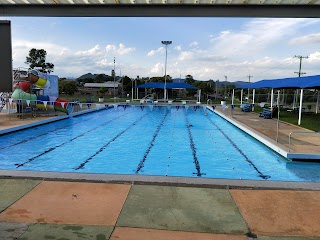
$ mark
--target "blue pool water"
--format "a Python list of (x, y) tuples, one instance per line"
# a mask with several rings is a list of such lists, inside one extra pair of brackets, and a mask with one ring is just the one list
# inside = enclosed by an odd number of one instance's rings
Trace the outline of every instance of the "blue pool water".
[(191, 177), (266, 180), (299, 181), (320, 181), (320, 163), (308, 163), (290, 162), (269, 149), (259, 142), (215, 114), (201, 107), (197, 108), (192, 107), (188, 109), (172, 107), (155, 107), (151, 108), (129, 107), (119, 107), (115, 109), (104, 110), (36, 127), (6, 135), (0, 137), (0, 169), (18, 170), (99, 173), (183, 176)]

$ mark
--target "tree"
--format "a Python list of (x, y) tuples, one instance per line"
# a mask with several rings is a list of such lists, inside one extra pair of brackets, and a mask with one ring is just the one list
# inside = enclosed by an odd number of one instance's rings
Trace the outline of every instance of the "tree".
[(195, 81), (196, 80), (194, 80), (192, 75), (186, 75), (185, 78), (185, 82), (192, 85)]
[(109, 91), (108, 90), (106, 87), (100, 87), (98, 91), (98, 93), (101, 95), (98, 97), (103, 98), (104, 94)]
[(55, 64), (46, 62), (46, 58), (47, 52), (43, 49), (37, 49), (33, 48), (29, 51), (29, 55), (26, 57), (26, 61), (25, 63), (29, 65), (29, 69), (40, 68), (39, 71), (45, 73), (50, 73), (54, 71), (54, 65)]
[(74, 94), (77, 90), (77, 86), (76, 82), (72, 81), (68, 81), (60, 80), (59, 78), (59, 94), (65, 93), (66, 94), (70, 95), (74, 95)]

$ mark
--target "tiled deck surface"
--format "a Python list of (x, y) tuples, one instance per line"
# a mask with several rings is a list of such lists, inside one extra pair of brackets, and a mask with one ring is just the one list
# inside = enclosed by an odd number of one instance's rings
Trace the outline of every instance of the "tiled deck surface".
[[(216, 186), (208, 184), (204, 187), (195, 187), (189, 180), (182, 185), (191, 185), (187, 187), (178, 186), (172, 182), (167, 186), (150, 182), (146, 185), (132, 184), (125, 183), (121, 184), (84, 182), (77, 182), (81, 177), (68, 181), (43, 181), (45, 177), (39, 176), (38, 180), (24, 179), (23, 172), (19, 178), (10, 177), (10, 179), (0, 178), (0, 240), (43, 240), (47, 239), (64, 240), (75, 240), (82, 239), (103, 240), (107, 239), (118, 240), (245, 240), (320, 240), (320, 190), (303, 190), (303, 186), (298, 184), (296, 190), (293, 185), (288, 189), (263, 189), (251, 188), (245, 183), (245, 189), (238, 187), (229, 188), (230, 184)], [(267, 138), (273, 140), (276, 127), (275, 120), (258, 118), (257, 114), (234, 112), (232, 117), (243, 124), (250, 122), (250, 127)], [(0, 130), (12, 126), (16, 126), (40, 120), (39, 118), (23, 120), (19, 119), (13, 121), (5, 115), (0, 115)], [(301, 128), (285, 124), (280, 126), (280, 143), (287, 147), (285, 141), (287, 133), (291, 131), (301, 131)], [(308, 151), (315, 145), (319, 147), (318, 143), (308, 139), (301, 139), (295, 150)], [(271, 188), (276, 188), (277, 182), (270, 182)], [(313, 183), (313, 189), (319, 189), (318, 183)], [(98, 175), (90, 181), (99, 181)], [(193, 184), (203, 184), (200, 179)], [(285, 183), (278, 183), (280, 185), (285, 187)], [(229, 113), (220, 111), (225, 114)]]
[(18, 239), (31, 240), (57, 239), (71, 240), (84, 239), (101, 240), (106, 239), (119, 240), (166, 240), (170, 239), (179, 240), (242, 240), (250, 239), (273, 240), (285, 240), (320, 239), (320, 213), (319, 191), (305, 191), (283, 190), (222, 189), (166, 186), (119, 184), (78, 182), (0, 179), (0, 240)]

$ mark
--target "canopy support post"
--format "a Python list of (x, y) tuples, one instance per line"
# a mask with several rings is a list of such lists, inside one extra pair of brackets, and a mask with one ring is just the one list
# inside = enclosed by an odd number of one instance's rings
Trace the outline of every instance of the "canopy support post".
[(234, 98), (235, 90), (233, 88), (232, 97), (232, 105), (234, 105)]
[(298, 125), (302, 124), (301, 123), (301, 118), (302, 108), (303, 94), (303, 89), (301, 89), (300, 94), (300, 99), (299, 114)]
[(253, 89), (253, 93), (252, 106), (252, 111), (254, 111), (255, 99), (255, 89)]
[(319, 88), (317, 96), (316, 109), (316, 114), (318, 114), (319, 104), (320, 90)]
[(240, 103), (240, 107), (242, 107), (243, 101), (243, 89), (241, 89), (241, 96)]
[(134, 89), (132, 87), (132, 101), (133, 103), (134, 95)]
[(272, 87), (271, 92), (271, 111), (273, 109), (274, 99), (274, 90)]
[(279, 107), (280, 103), (280, 90), (278, 90), (277, 106), (277, 128), (276, 141), (278, 144), (279, 134), (279, 126), (280, 110), (280, 105)]

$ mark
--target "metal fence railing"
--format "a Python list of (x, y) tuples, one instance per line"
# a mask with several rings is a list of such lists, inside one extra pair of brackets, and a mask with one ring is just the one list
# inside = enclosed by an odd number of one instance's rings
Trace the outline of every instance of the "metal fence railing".
[(299, 151), (299, 148), (303, 148), (303, 149), (313, 153), (320, 153), (320, 132), (316, 132), (296, 131), (292, 131), (294, 132), (290, 132), (289, 137), (288, 148), (288, 152), (297, 151)]

